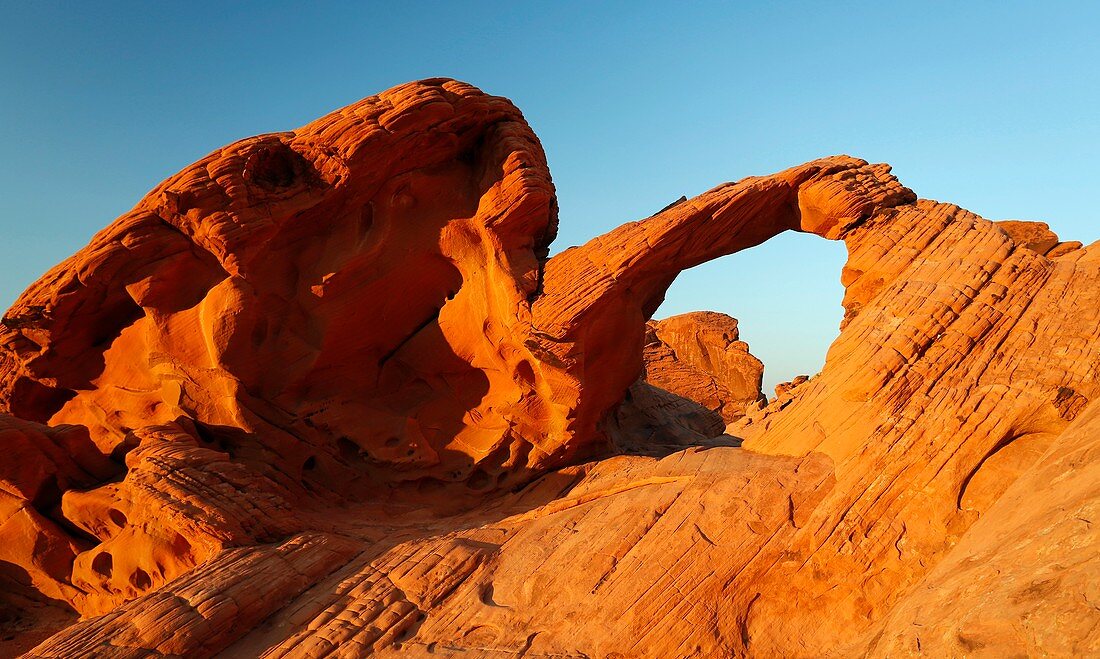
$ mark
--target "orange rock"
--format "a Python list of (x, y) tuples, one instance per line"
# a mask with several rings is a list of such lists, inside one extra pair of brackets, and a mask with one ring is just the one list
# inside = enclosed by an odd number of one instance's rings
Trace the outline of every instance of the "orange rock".
[(723, 314), (712, 312), (695, 312), (648, 323), (643, 357), (645, 364), (645, 380), (651, 384), (698, 403), (718, 414), (727, 424), (743, 416), (746, 406), (763, 398), (760, 389), (764, 365), (749, 353), (748, 344), (738, 340), (737, 320)]
[(1057, 235), (1051, 232), (1047, 223), (1016, 220), (1005, 220), (996, 222), (997, 226), (1007, 233), (1016, 243), (1041, 254), (1045, 254), (1059, 243)]
[(795, 376), (793, 380), (777, 384), (775, 388), (776, 399), (790, 398), (790, 394), (794, 389), (808, 381), (809, 377), (806, 375)]
[(58, 525), (60, 516), (56, 514), (64, 492), (87, 487), (115, 477), (121, 470), (107, 458), (96, 451), (85, 428), (74, 426), (60, 426), (52, 428), (0, 414), (0, 446), (4, 446), (5, 456), (0, 461), (0, 580), (7, 580), (20, 589), (28, 587), (49, 598), (68, 602), (81, 597), (80, 592), (69, 584), (74, 557), (83, 549), (83, 543)]
[(101, 542), (75, 557), (71, 583), (87, 594), (75, 603), (84, 615), (103, 613), (166, 582), (219, 553), (223, 548), (275, 541), (300, 529), (299, 513), (290, 502), (300, 491), (288, 489), (232, 460), (230, 454), (206, 445), (174, 424), (142, 428), (140, 445), (126, 455), (127, 474), (121, 482), (107, 484), (93, 490), (65, 492), (60, 506), (65, 520)]
[(86, 425), (101, 452), (115, 451), (131, 429), (188, 417), (219, 438), (237, 433), (264, 436), (248, 456), (298, 479), (303, 468), (328, 487), (349, 481), (367, 465), (383, 465), (372, 478), (410, 480), (430, 474), (445, 481), (504, 477), (539, 460), (528, 437), (544, 430), (534, 360), (522, 342), (529, 327), (517, 331), (538, 284), (539, 261), (554, 233), (553, 191), (540, 145), (513, 105), (456, 81), (436, 80), (404, 85), (326, 116), (296, 131), (250, 138), (221, 149), (165, 182), (79, 252), (30, 288), (5, 316), (0, 398), (11, 413), (33, 420)]
[[(1095, 524), (1100, 507), (1100, 405), (1092, 404), (1055, 439), (1047, 452), (1018, 478), (918, 585), (892, 610), (870, 646), (870, 653), (883, 656), (930, 655), (1021, 655), (1044, 653), (1053, 656), (1093, 656), (1100, 653), (1100, 636), (1097, 632), (1100, 562), (1100, 525)], [(997, 452), (985, 460), (987, 464), (999, 460)]]
[(663, 455), (669, 451), (689, 446), (706, 444), (724, 433), (725, 424), (720, 415), (695, 401), (655, 386), (643, 380), (638, 380), (628, 388), (623, 401), (604, 420), (602, 427), (617, 450), (631, 454), (652, 455)]
[[(77, 610), (85, 617), (38, 644), (28, 657), (116, 654), (301, 657), (447, 653), (576, 656), (783, 656), (1096, 652), (1096, 445), (1100, 360), (1100, 244), (1074, 248), (1038, 225), (995, 224), (952, 205), (917, 199), (882, 166), (841, 155), (719, 187), (547, 259), (556, 223), (554, 193), (540, 144), (514, 105), (442, 78), (402, 85), (293, 131), (238, 141), (171, 178), (26, 292), (4, 318), (0, 360), (0, 436), (11, 457), (0, 461), (0, 582), (12, 589), (0, 609), (60, 602), (55, 615), (35, 613), (3, 653), (22, 651)], [(737, 340), (736, 321), (715, 314), (686, 315), (645, 326), (682, 269), (758, 244), (788, 229), (846, 241), (845, 322), (820, 374), (778, 387), (776, 400), (760, 408), (760, 365)]]

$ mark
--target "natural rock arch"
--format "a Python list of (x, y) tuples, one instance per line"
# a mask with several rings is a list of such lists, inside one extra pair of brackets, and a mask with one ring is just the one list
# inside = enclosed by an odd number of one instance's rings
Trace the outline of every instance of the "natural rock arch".
[[(89, 617), (45, 642), (36, 653), (65, 657), (87, 647), (153, 649), (167, 655), (214, 654), (236, 642), (275, 653), (328, 652), (334, 640), (394, 652), (404, 643), (566, 654), (738, 655), (761, 647), (771, 653), (815, 655), (877, 641), (868, 637), (1000, 495), (981, 481), (1010, 481), (1041, 458), (1014, 452), (1012, 439), (1043, 434), (1055, 459), (1037, 463), (1055, 477), (1089, 448), (1089, 425), (1058, 444), (1098, 394), (1100, 287), (1097, 249), (999, 226), (950, 204), (917, 199), (882, 166), (840, 156), (725, 185), (547, 259), (557, 217), (548, 169), (539, 143), (514, 105), (459, 82), (439, 79), (407, 84), (338, 111), (296, 131), (252, 138), (221, 149), (168, 181), (28, 290), (5, 317), (0, 340), (0, 410), (0, 432), (22, 459), (0, 461), (0, 575), (20, 588), (68, 603)], [(759, 243), (788, 229), (846, 241), (846, 329), (830, 349), (825, 369), (791, 400), (741, 424), (746, 449), (696, 447), (659, 460), (626, 455), (578, 465), (607, 449), (606, 421), (640, 371), (645, 322), (682, 269)], [(173, 621), (172, 632), (154, 633), (134, 620)], [(441, 518), (475, 499), (488, 510)], [(889, 643), (913, 633), (902, 618)]]
[(85, 424), (103, 453), (124, 450), (131, 429), (188, 418), (231, 445), (244, 433), (265, 435), (259, 450), (276, 470), (295, 479), (310, 471), (329, 481), (348, 480), (346, 459), (360, 453), (374, 480), (468, 480), (478, 489), (517, 482), (512, 472), (537, 472), (602, 450), (600, 422), (639, 373), (644, 324), (680, 270), (759, 243), (789, 228), (838, 237), (878, 209), (913, 200), (886, 168), (843, 156), (723, 186), (544, 261), (556, 224), (549, 173), (538, 141), (511, 104), (450, 80), (410, 84), (351, 106), (293, 132), (246, 139), (220, 150), (162, 184), (85, 248), (28, 290), (7, 314), (0, 396), (8, 410), (32, 421)]

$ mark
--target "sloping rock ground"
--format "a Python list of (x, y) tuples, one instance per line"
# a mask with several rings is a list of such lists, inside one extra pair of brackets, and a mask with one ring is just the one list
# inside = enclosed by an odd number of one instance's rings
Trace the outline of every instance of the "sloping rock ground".
[[(212, 154), (162, 185), (27, 291), (5, 316), (0, 348), (0, 436), (0, 570), (6, 651), (43, 657), (459, 655), (468, 656), (771, 656), (1093, 654), (1100, 652), (1097, 536), (1100, 246), (1059, 242), (1042, 224), (995, 224), (950, 204), (917, 199), (882, 166), (840, 156), (719, 187), (547, 259), (557, 220), (552, 185), (539, 142), (510, 102), (441, 78), (404, 85), (333, 113), (299, 130), (244, 140)], [(821, 373), (731, 423), (706, 395), (693, 400), (642, 381), (647, 321), (680, 270), (758, 244), (787, 229), (846, 241), (845, 322)]]

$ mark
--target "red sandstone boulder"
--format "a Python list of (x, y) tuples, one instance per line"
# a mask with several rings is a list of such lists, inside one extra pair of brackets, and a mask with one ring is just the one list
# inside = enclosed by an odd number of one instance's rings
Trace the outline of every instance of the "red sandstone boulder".
[(760, 389), (764, 365), (749, 353), (748, 345), (739, 339), (736, 319), (714, 312), (695, 312), (648, 323), (646, 342), (643, 354), (646, 382), (694, 401), (718, 414), (726, 424), (743, 416), (747, 405), (758, 401), (762, 396)]
[(1076, 241), (1060, 242), (1058, 236), (1051, 231), (1047, 223), (1015, 220), (1005, 220), (995, 223), (1018, 244), (1051, 258), (1059, 257), (1082, 247), (1082, 242)]

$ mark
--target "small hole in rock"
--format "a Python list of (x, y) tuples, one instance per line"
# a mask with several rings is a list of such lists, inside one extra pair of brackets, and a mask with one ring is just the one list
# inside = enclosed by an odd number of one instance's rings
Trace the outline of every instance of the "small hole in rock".
[(316, 456), (311, 456), (303, 463), (303, 470), (307, 471), (312, 470), (316, 467)]
[(250, 155), (245, 164), (244, 176), (247, 180), (264, 188), (271, 189), (288, 187), (294, 183), (297, 175), (295, 164), (298, 155), (285, 145), (280, 145), (273, 147), (264, 146)]
[(341, 457), (346, 460), (358, 459), (360, 456), (361, 450), (359, 445), (346, 436), (342, 436), (338, 438), (336, 443)]
[(116, 525), (121, 527), (126, 525), (128, 520), (125, 514), (118, 510), (113, 508), (108, 511), (108, 518)]
[(535, 381), (535, 376), (533, 368), (530, 362), (526, 360), (521, 360), (516, 367), (516, 374), (521, 382), (529, 386), (533, 385)]
[(478, 490), (486, 488), (492, 482), (490, 477), (483, 469), (476, 469), (467, 480), (467, 485), (472, 488)]
[(130, 581), (131, 585), (140, 590), (148, 589), (152, 584), (151, 579), (147, 572), (139, 568), (137, 568), (131, 576)]
[(113, 569), (113, 558), (111, 554), (107, 552), (103, 552), (95, 556), (91, 564), (92, 570), (104, 577), (110, 577)]

